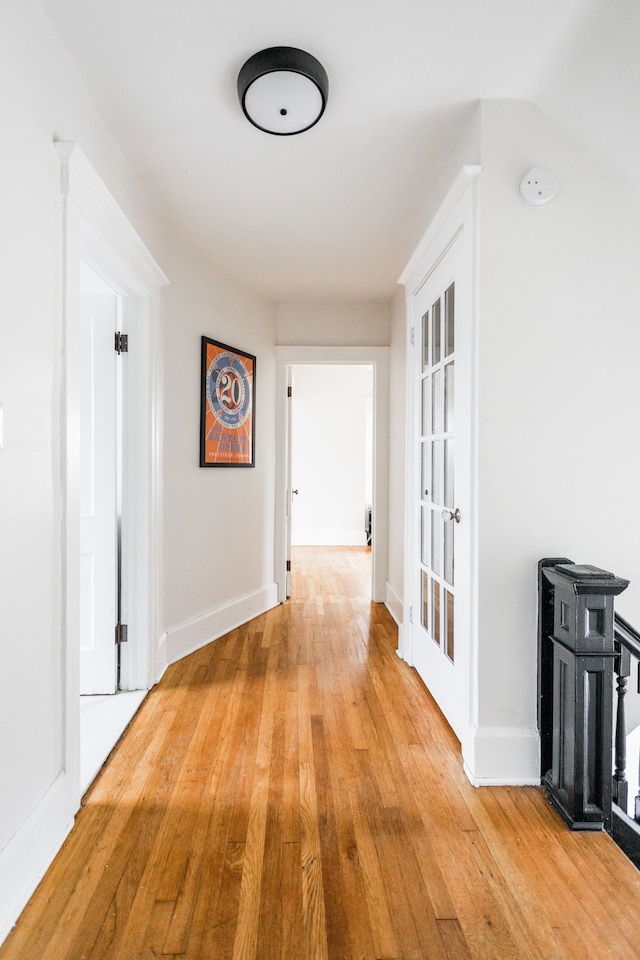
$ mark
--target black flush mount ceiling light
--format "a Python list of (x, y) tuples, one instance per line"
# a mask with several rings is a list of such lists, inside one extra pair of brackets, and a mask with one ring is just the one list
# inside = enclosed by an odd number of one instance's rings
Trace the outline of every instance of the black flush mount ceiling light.
[(244, 112), (249, 121), (264, 132), (281, 136), (297, 134), (309, 129), (316, 124), (324, 112), (328, 95), (328, 78), (326, 72), (318, 60), (308, 53), (296, 48), (280, 46), (266, 49), (250, 57), (241, 68), (237, 81), (238, 95)]

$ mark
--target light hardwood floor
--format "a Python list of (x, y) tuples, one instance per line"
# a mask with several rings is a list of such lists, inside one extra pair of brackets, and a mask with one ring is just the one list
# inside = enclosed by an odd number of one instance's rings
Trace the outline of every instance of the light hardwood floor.
[(159, 957), (210, 960), (578, 960), (640, 957), (640, 875), (605, 834), (571, 834), (536, 788), (471, 788), (462, 771), (459, 746), (417, 675), (396, 657), (396, 629), (385, 608), (369, 602), (369, 555), (365, 548), (298, 548), (294, 560), (294, 595), (290, 601), (174, 665), (149, 696), (87, 796), (72, 833), (0, 953), (0, 960), (134, 960)]

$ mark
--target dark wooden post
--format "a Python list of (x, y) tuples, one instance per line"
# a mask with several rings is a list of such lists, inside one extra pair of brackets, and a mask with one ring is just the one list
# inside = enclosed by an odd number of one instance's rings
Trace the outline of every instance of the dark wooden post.
[(626, 719), (625, 698), (627, 691), (627, 684), (631, 669), (631, 659), (629, 651), (619, 644), (619, 649), (614, 664), (617, 681), (616, 687), (617, 701), (615, 735), (615, 751), (614, 756), (615, 768), (612, 787), (613, 791), (613, 800), (626, 814), (628, 803), (628, 782), (626, 776)]
[(611, 830), (613, 701), (613, 668), (616, 655), (613, 625), (613, 601), (628, 585), (628, 581), (593, 566), (560, 563), (543, 569), (544, 577), (553, 588), (553, 712), (552, 767), (543, 777), (551, 802), (573, 830)]
[(545, 569), (560, 564), (572, 564), (569, 558), (546, 558), (539, 561), (538, 568), (538, 725), (541, 746), (540, 753), (540, 775), (542, 780), (551, 769), (553, 741), (553, 647), (554, 587), (544, 575)]

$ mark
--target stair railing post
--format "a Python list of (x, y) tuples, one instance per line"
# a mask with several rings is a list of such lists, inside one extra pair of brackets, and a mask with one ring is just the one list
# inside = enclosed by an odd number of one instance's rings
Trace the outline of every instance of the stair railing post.
[(628, 782), (626, 776), (626, 715), (625, 698), (627, 691), (627, 684), (631, 669), (631, 657), (629, 651), (620, 644), (615, 644), (619, 649), (616, 657), (614, 669), (617, 679), (616, 690), (617, 700), (614, 761), (615, 769), (613, 780), (613, 800), (626, 814), (628, 801)]
[(543, 780), (552, 803), (573, 830), (610, 830), (612, 797), (613, 670), (617, 653), (614, 640), (614, 598), (628, 586), (628, 582), (596, 567), (585, 565), (561, 563), (543, 568), (543, 574), (553, 589), (553, 703), (552, 764)]

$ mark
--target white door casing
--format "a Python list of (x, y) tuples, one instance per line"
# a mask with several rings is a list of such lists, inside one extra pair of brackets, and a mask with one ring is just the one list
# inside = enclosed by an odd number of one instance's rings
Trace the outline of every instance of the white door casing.
[(64, 514), (63, 618), (65, 681), (63, 772), (69, 781), (73, 813), (80, 799), (79, 703), (81, 596), (81, 482), (82, 326), (81, 265), (84, 261), (121, 299), (123, 324), (130, 334), (124, 400), (127, 411), (127, 429), (123, 439), (123, 456), (127, 464), (123, 494), (123, 619), (128, 623), (130, 641), (122, 646), (123, 689), (147, 689), (158, 677), (164, 665), (159, 662), (161, 553), (158, 535), (161, 517), (161, 393), (159, 323), (160, 290), (168, 281), (78, 146), (72, 142), (55, 143), (61, 166), (63, 241), (63, 355), (62, 382), (63, 402), (62, 466)]
[(276, 348), (277, 363), (276, 374), (276, 512), (275, 569), (279, 601), (283, 602), (287, 595), (287, 542), (291, 492), (288, 477), (288, 410), (287, 389), (290, 366), (304, 364), (363, 364), (373, 366), (374, 371), (373, 490), (372, 601), (384, 603), (387, 577), (388, 523), (388, 479), (389, 423), (388, 405), (389, 389), (389, 347), (282, 346)]
[[(476, 615), (474, 551), (476, 518), (474, 508), (474, 238), (475, 182), (479, 168), (465, 168), (401, 278), (407, 290), (407, 475), (405, 522), (405, 614), (399, 655), (418, 670), (462, 744), (463, 757), (475, 714), (474, 698)], [(423, 329), (434, 330), (434, 307), (444, 315), (448, 290), (455, 305), (455, 344), (442, 342), (440, 352), (423, 355)], [(453, 612), (455, 644), (453, 659), (447, 647), (447, 616)], [(445, 376), (451, 389), (455, 371), (455, 406), (445, 410)], [(441, 518), (444, 509), (448, 519), (457, 507), (461, 522)], [(426, 585), (431, 592), (428, 613), (424, 605)], [(455, 571), (450, 550), (452, 538), (455, 542)], [(452, 457), (450, 444), (455, 434), (455, 449)], [(455, 487), (450, 483), (454, 465)], [(446, 329), (441, 315), (443, 338)]]

